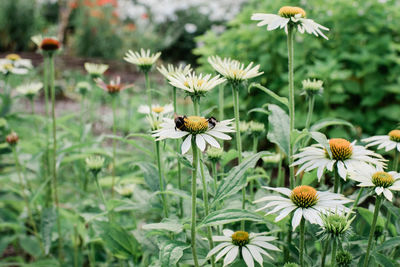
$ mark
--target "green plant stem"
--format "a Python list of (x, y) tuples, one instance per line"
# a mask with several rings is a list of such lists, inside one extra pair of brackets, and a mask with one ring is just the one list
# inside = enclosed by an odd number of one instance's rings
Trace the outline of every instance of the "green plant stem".
[[(181, 163), (178, 158), (177, 166), (178, 170), (178, 186), (179, 190), (183, 190), (182, 181), (182, 168)], [(176, 114), (178, 113), (177, 106), (177, 91), (176, 87), (173, 87), (173, 101), (174, 113)], [(181, 196), (179, 199), (179, 217), (182, 218), (183, 216), (183, 199)], [(180, 151), (180, 141), (178, 140), (176, 140), (176, 150), (177, 152)]]
[(159, 179), (159, 183), (161, 195), (162, 202), (163, 208), (164, 217), (167, 218), (168, 218), (168, 206), (166, 197), (162, 173), (161, 155), (160, 146), (160, 141), (157, 141), (155, 142), (156, 146), (156, 150), (157, 162)]
[(12, 150), (16, 167), (17, 171), (18, 178), (21, 186), (21, 193), (25, 203), (27, 210), (29, 223), (30, 223), (32, 227), (33, 233), (38, 240), (39, 242), (40, 248), (43, 254), (45, 254), (43, 244), (37, 230), (37, 227), (33, 217), (29, 202), (28, 196), (26, 194), (26, 189), (24, 180), (21, 173), (21, 167), (18, 156), (17, 151), (15, 146), (12, 146)]
[[(83, 136), (84, 130), (84, 122), (85, 106), (85, 97), (86, 96), (82, 95), (80, 111), (81, 115), (80, 113), (80, 122), (81, 136)], [(82, 139), (81, 141), (83, 141)]]
[(334, 193), (338, 193), (339, 188), (340, 184), (340, 178), (338, 172), (338, 168), (336, 164), (334, 167)]
[(112, 198), (114, 198), (115, 190), (114, 190), (116, 171), (116, 142), (115, 138), (117, 133), (116, 124), (117, 121), (116, 114), (117, 97), (116, 96), (112, 96), (112, 103), (113, 123), (113, 135), (114, 137), (112, 143), (113, 168), (112, 171), (112, 186), (111, 188)]
[(303, 267), (304, 265), (304, 253), (305, 235), (305, 221), (303, 217), (302, 216), (300, 223), (300, 239), (299, 254), (300, 266)]
[(324, 267), (325, 266), (325, 262), (327, 253), (329, 246), (329, 240), (327, 240), (323, 243), (325, 243), (322, 253), (321, 258), (321, 267)]
[(219, 114), (219, 118), (218, 118), (221, 122), (224, 118), (224, 85), (220, 85), (218, 89), (219, 89), (219, 99), (218, 106)]
[[(238, 164), (239, 166), (242, 161), (242, 148), (241, 139), (240, 126), (240, 122), (239, 107), (240, 109), (239, 102), (239, 88), (238, 88), (233, 85), (232, 86), (232, 92), (234, 100), (234, 111), (235, 121), (236, 141), (238, 153)], [(246, 193), (246, 187), (245, 185), (242, 189), (242, 209), (245, 209)], [(244, 230), (245, 220), (241, 221), (241, 229)]]
[(110, 223), (111, 221), (112, 223), (112, 216), (110, 212), (109, 211), (108, 206), (106, 200), (104, 196), (104, 194), (99, 182), (98, 178), (98, 174), (99, 173), (95, 172), (93, 174), (95, 181), (97, 190), (101, 200), (106, 209), (107, 215)]
[(293, 141), (294, 135), (293, 137), (295, 118), (295, 112), (294, 89), (294, 70), (293, 66), (294, 60), (294, 48), (293, 44), (294, 34), (294, 25), (288, 24), (287, 44), (288, 48), (288, 70), (289, 92), (289, 106), (290, 134), (289, 153), (288, 157), (290, 174), (290, 188), (294, 188), (295, 184), (294, 166), (292, 166), (293, 160)]
[(212, 172), (214, 180), (214, 189), (215, 193), (217, 191), (218, 179), (218, 175), (217, 170), (216, 163), (217, 162), (213, 161), (211, 163), (212, 168)]
[(375, 233), (375, 229), (380, 207), (382, 200), (382, 195), (378, 196), (377, 196), (375, 204), (375, 206), (373, 218), (369, 235), (368, 244), (365, 258), (364, 262), (363, 267), (367, 267), (368, 265), (369, 258), (372, 245), (373, 239)]
[(308, 97), (308, 112), (306, 121), (306, 125), (305, 128), (308, 129), (310, 128), (310, 126), (312, 118), (314, 107), (315, 100), (315, 96), (314, 95), (310, 95), (312, 96)]
[(74, 228), (74, 234), (73, 243), (74, 251), (73, 249), (74, 253), (73, 251), (74, 259), (74, 267), (78, 267), (79, 263), (78, 265), (78, 236), (77, 227), (75, 223)]
[(395, 148), (395, 153), (393, 161), (393, 171), (397, 172), (398, 171), (398, 167), (400, 158), (400, 154), (398, 150), (396, 149)]
[(364, 190), (364, 187), (361, 187), (357, 196), (350, 211), (349, 213), (348, 211), (347, 217), (346, 215), (347, 218), (348, 220), (354, 210), (357, 206), (361, 197), (362, 194)]
[(30, 100), (31, 110), (31, 114), (34, 115), (35, 113), (35, 109), (34, 98), (32, 97), (28, 100)]
[(54, 200), (57, 212), (57, 219), (58, 241), (58, 256), (61, 263), (63, 260), (63, 242), (61, 232), (61, 223), (59, 207), (58, 186), (58, 180), (56, 167), (57, 157), (57, 140), (56, 125), (55, 102), (55, 86), (54, 81), (55, 77), (54, 66), (54, 56), (51, 52), (49, 55), (50, 68), (49, 69), (50, 88), (51, 98), (52, 124), (53, 138), (53, 157), (52, 162), (53, 182)]
[[(258, 135), (253, 134), (253, 146), (252, 150), (255, 155), (257, 153), (258, 139)], [(254, 199), (254, 180), (251, 180), (250, 183), (249, 187), (250, 191), (250, 196), (252, 202)]]
[(149, 108), (151, 109), (152, 107), (152, 103), (151, 86), (148, 72), (146, 72), (148, 71), (144, 72), (145, 78), (145, 84), (147, 96), (147, 100)]
[(191, 192), (192, 196), (192, 200), (191, 225), (191, 246), (194, 263), (194, 267), (199, 267), (198, 258), (197, 259), (196, 240), (196, 206), (197, 188), (196, 179), (197, 181), (198, 165), (198, 149), (194, 139), (192, 137), (192, 143), (193, 159), (192, 184)]
[(331, 260), (331, 266), (329, 267), (334, 267), (336, 264), (336, 256), (337, 248), (337, 244), (336, 240), (332, 240), (332, 245)]
[(192, 96), (191, 98), (193, 103), (194, 113), (196, 116), (200, 116), (200, 98), (197, 96)]

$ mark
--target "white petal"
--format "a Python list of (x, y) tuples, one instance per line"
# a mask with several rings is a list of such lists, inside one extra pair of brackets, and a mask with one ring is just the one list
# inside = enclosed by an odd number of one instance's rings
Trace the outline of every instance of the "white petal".
[(245, 262), (248, 267), (254, 267), (254, 263), (253, 258), (251, 254), (248, 249), (244, 246), (243, 248), (242, 246), (242, 255)]
[(230, 245), (226, 247), (219, 252), (216, 257), (215, 262), (216, 262), (226, 254), (233, 248), (235, 247), (234, 245)]
[(213, 248), (207, 255), (207, 258), (211, 257), (213, 255), (219, 251), (227, 246), (231, 245), (233, 244), (229, 242), (226, 242), (222, 243)]
[(235, 233), (233, 231), (228, 229), (224, 229), (223, 232), (224, 236), (231, 238), (231, 236)]
[(227, 254), (224, 259), (224, 265), (223, 265), (224, 267), (228, 265), (234, 261), (237, 256), (239, 251), (239, 247), (238, 246), (234, 246)]
[(376, 186), (375, 191), (377, 194), (378, 195), (382, 194), (382, 193), (384, 189), (381, 187), (377, 187)]
[(264, 186), (263, 188), (270, 190), (272, 190), (280, 193), (287, 196), (290, 196), (292, 192), (291, 190), (287, 188), (279, 187), (276, 188), (272, 187)]
[(181, 148), (182, 152), (182, 154), (185, 154), (190, 149), (191, 145), (191, 143), (192, 135), (190, 135), (192, 134), (188, 135), (182, 144)]
[(204, 138), (203, 139), (202, 135), (198, 134), (195, 136), (196, 140), (196, 144), (199, 149), (203, 152), (205, 150), (206, 144)]
[(391, 191), (390, 190), (385, 188), (383, 191), (384, 196), (390, 201), (392, 202), (393, 195)]
[(258, 251), (256, 247), (257, 246), (250, 245), (252, 244), (250, 244), (246, 245), (246, 246), (252, 255), (254, 259), (258, 262), (260, 266), (263, 266), (263, 259), (261, 255)]
[(300, 208), (298, 208), (294, 213), (292, 221), (293, 232), (295, 230), (300, 223), (300, 222), (302, 218), (302, 209)]
[(211, 136), (206, 134), (202, 134), (202, 136), (205, 140), (208, 143), (212, 146), (218, 148), (220, 148), (220, 144), (212, 137)]

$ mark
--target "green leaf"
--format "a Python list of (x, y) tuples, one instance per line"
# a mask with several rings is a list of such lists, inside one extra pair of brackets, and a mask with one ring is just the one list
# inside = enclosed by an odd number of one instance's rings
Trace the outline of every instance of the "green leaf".
[(132, 257), (136, 257), (140, 256), (141, 252), (140, 245), (134, 236), (129, 232), (120, 226), (114, 223), (109, 223), (100, 221), (96, 221), (94, 224), (96, 228), (96, 230), (100, 232), (100, 236), (104, 242), (106, 247), (108, 248), (115, 257), (122, 259), (127, 259)]
[(42, 241), (44, 246), (45, 254), (48, 255), (51, 247), (53, 226), (56, 220), (56, 213), (55, 208), (51, 207), (47, 208), (44, 208), (42, 212), (40, 225)]
[(234, 194), (239, 191), (242, 187), (246, 185), (246, 179), (245, 174), (248, 169), (253, 167), (261, 157), (267, 153), (263, 151), (253, 155), (247, 158), (239, 165), (233, 168), (228, 174), (221, 182), (217, 189), (212, 205), (213, 205), (226, 198)]
[(326, 118), (324, 119), (319, 121), (315, 123), (310, 127), (310, 131), (318, 131), (326, 127), (336, 125), (342, 125), (350, 127), (350, 129), (354, 131), (355, 130), (353, 125), (347, 121), (345, 120), (333, 118)]
[(250, 92), (252, 88), (257, 88), (264, 92), (279, 102), (287, 107), (289, 106), (288, 104), (288, 100), (286, 97), (282, 97), (276, 94), (276, 93), (269, 89), (263, 86), (258, 83), (251, 83), (248, 88), (248, 92)]
[(177, 234), (183, 231), (183, 225), (178, 223), (170, 222), (162, 222), (160, 223), (146, 224), (141, 227), (145, 230), (163, 230), (173, 232), (176, 234)]
[(20, 244), (24, 251), (36, 258), (40, 256), (42, 253), (40, 249), (40, 245), (38, 239), (34, 236), (21, 236), (20, 239)]
[(268, 108), (271, 113), (268, 118), (269, 126), (267, 138), (271, 142), (278, 145), (281, 150), (288, 156), (290, 142), (289, 117), (283, 109), (278, 106), (273, 104), (268, 104)]
[[(367, 209), (360, 207), (357, 208), (357, 209), (360, 214), (367, 222), (370, 226), (372, 224), (373, 216), (373, 212)], [(384, 224), (384, 219), (382, 217), (378, 216), (377, 221), (377, 226), (384, 227), (385, 223)]]
[(190, 247), (190, 246), (183, 242), (175, 241), (169, 241), (163, 243), (160, 248), (159, 256), (159, 260), (160, 262), (162, 267), (166, 267), (175, 266), (181, 258), (183, 255), (184, 250)]
[(142, 171), (143, 171), (144, 179), (149, 188), (153, 191), (156, 191), (160, 189), (159, 185), (158, 172), (156, 167), (154, 164), (147, 162), (139, 162), (134, 164), (135, 165), (139, 166)]
[(58, 260), (54, 259), (41, 259), (43, 260), (39, 260), (32, 263), (23, 265), (25, 267), (56, 267), (60, 266)]
[(251, 113), (259, 113), (263, 114), (268, 115), (271, 113), (266, 110), (262, 108), (254, 108), (250, 110), (247, 112), (247, 116), (248, 115)]
[(389, 259), (389, 257), (376, 252), (375, 251), (372, 255), (375, 259), (377, 263), (381, 264), (382, 266), (389, 267), (395, 266), (392, 260)]
[(392, 238), (387, 240), (383, 243), (381, 245), (377, 246), (375, 250), (377, 251), (381, 251), (387, 249), (394, 249), (396, 247), (400, 246), (400, 237), (394, 237)]
[(235, 209), (228, 209), (224, 210), (219, 210), (211, 213), (207, 216), (204, 219), (198, 226), (198, 228), (206, 227), (207, 226), (214, 226), (231, 223), (244, 220), (250, 221), (259, 222), (264, 220), (263, 216), (260, 215), (252, 211), (247, 210)]

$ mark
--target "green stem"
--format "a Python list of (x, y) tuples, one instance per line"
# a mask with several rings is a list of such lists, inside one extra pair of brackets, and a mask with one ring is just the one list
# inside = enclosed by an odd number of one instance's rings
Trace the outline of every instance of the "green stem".
[(218, 179), (218, 175), (216, 165), (216, 163), (217, 162), (213, 161), (211, 163), (212, 168), (212, 172), (214, 180), (214, 190), (216, 193), (217, 189)]
[(145, 78), (145, 84), (147, 96), (148, 105), (151, 110), (152, 104), (152, 99), (151, 90), (151, 86), (149, 77), (148, 72), (144, 72)]
[(288, 70), (289, 92), (289, 111), (290, 127), (289, 131), (290, 137), (289, 154), (288, 156), (290, 172), (290, 188), (294, 188), (295, 184), (294, 166), (292, 166), (293, 160), (293, 138), (295, 118), (295, 112), (294, 89), (294, 70), (293, 66), (294, 58), (294, 48), (293, 44), (294, 34), (294, 26), (290, 24), (288, 26), (287, 42), (288, 50)]
[(95, 179), (96, 187), (101, 200), (106, 209), (107, 215), (110, 223), (111, 221), (112, 223), (112, 217), (110, 212), (109, 211), (108, 206), (106, 200), (104, 196), (104, 194), (99, 182), (98, 177), (98, 173), (96, 172), (94, 172), (93, 175)]
[(397, 172), (398, 171), (398, 167), (400, 158), (400, 154), (398, 150), (396, 149), (395, 148), (395, 153), (393, 161), (393, 171)]
[(74, 259), (74, 267), (78, 267), (79, 263), (78, 265), (78, 236), (77, 227), (75, 223), (74, 228), (74, 237), (73, 241), (74, 253), (73, 251)]
[[(45, 110), (46, 118), (48, 119), (50, 115), (49, 114), (49, 93), (48, 78), (49, 60), (47, 55), (44, 56), (43, 77), (44, 90), (45, 106)], [(46, 182), (48, 178), (51, 174), (50, 173), (50, 161), (51, 163), (50, 156), (49, 143), (51, 132), (51, 130), (50, 123), (46, 123), (46, 151), (44, 157), (45, 157), (44, 172), (44, 179)], [(51, 205), (49, 204), (53, 202), (52, 195), (53, 197), (52, 187), (52, 183), (47, 183), (46, 187), (46, 191), (45, 206), (48, 207)]]
[(57, 213), (57, 219), (58, 241), (58, 256), (61, 263), (63, 260), (63, 244), (61, 232), (61, 224), (59, 208), (58, 186), (58, 182), (56, 166), (57, 158), (57, 142), (56, 125), (55, 102), (55, 86), (54, 81), (55, 77), (54, 68), (54, 55), (49, 53), (50, 68), (49, 72), (50, 84), (51, 102), (52, 120), (53, 142), (53, 157), (52, 161), (53, 183), (54, 199), (56, 207)]
[[(85, 97), (86, 96), (82, 95), (81, 103), (81, 107), (80, 122), (81, 136), (83, 136), (84, 130), (84, 122), (85, 106)], [(83, 141), (82, 139), (81, 141)]]
[(117, 120), (116, 115), (116, 106), (117, 98), (116, 96), (112, 96), (112, 104), (113, 122), (113, 135), (114, 137), (112, 143), (113, 166), (112, 173), (112, 186), (111, 190), (112, 194), (112, 198), (114, 198), (114, 190), (116, 171), (116, 142), (115, 137), (117, 133), (116, 124)]
[(221, 122), (224, 118), (224, 85), (220, 85), (219, 88), (219, 101), (218, 105), (219, 111), (219, 118), (218, 118)]
[[(253, 134), (253, 153), (255, 154), (257, 153), (258, 139), (258, 135)], [(254, 199), (254, 180), (251, 180), (250, 183), (249, 188), (250, 186), (250, 196), (252, 202)]]
[(299, 245), (300, 252), (299, 250), (300, 256), (299, 254), (300, 266), (303, 267), (304, 265), (304, 252), (305, 234), (305, 221), (303, 217), (302, 216), (300, 223), (300, 247)]
[(364, 262), (363, 267), (367, 267), (368, 265), (369, 258), (372, 245), (373, 239), (375, 233), (375, 229), (380, 207), (382, 200), (382, 194), (381, 196), (377, 196), (376, 200), (375, 205), (374, 213), (372, 222), (369, 236), (367, 250)]
[(194, 112), (196, 116), (200, 116), (200, 98), (197, 96), (192, 96), (191, 98), (193, 103), (194, 111)]
[(32, 96), (30, 99), (31, 110), (31, 114), (34, 115), (35, 114), (35, 110), (34, 99)]
[(308, 113), (307, 115), (306, 124), (305, 128), (308, 129), (310, 128), (310, 126), (312, 118), (314, 107), (315, 100), (315, 96), (313, 95), (311, 95), (308, 99)]
[(12, 146), (12, 150), (16, 167), (17, 171), (17, 173), (21, 187), (21, 193), (25, 203), (27, 210), (29, 223), (30, 223), (32, 227), (33, 233), (38, 240), (39, 242), (40, 248), (43, 254), (45, 254), (44, 248), (41, 240), (38, 233), (36, 224), (34, 220), (30, 206), (28, 197), (26, 194), (26, 189), (24, 180), (21, 173), (21, 167), (18, 156), (17, 151), (15, 146)]
[[(183, 190), (182, 183), (182, 170), (181, 163), (178, 158), (177, 166), (178, 168), (178, 186), (179, 190)], [(173, 101), (174, 113), (176, 114), (178, 113), (177, 108), (177, 91), (176, 87), (173, 87)], [(182, 218), (183, 216), (183, 199), (181, 196), (179, 199), (179, 217)], [(180, 151), (180, 142), (178, 139), (176, 142), (176, 150), (177, 152)]]
[(334, 193), (338, 193), (338, 191), (340, 184), (340, 178), (338, 173), (338, 169), (337, 165), (335, 165), (334, 170)]
[(327, 253), (329, 246), (329, 240), (326, 240), (325, 243), (322, 253), (321, 260), (321, 267), (324, 267), (325, 266), (325, 262)]
[(331, 262), (331, 266), (329, 267), (334, 267), (336, 264), (336, 256), (337, 248), (337, 244), (336, 240), (332, 240), (333, 244), (332, 245)]
[(199, 267), (196, 248), (196, 207), (197, 187), (196, 182), (197, 178), (198, 166), (198, 149), (194, 139), (193, 137), (192, 140), (193, 161), (192, 166), (193, 164), (192, 179), (192, 186), (191, 190), (192, 196), (192, 201), (191, 228), (191, 246), (193, 257), (195, 267)]
[[(235, 124), (236, 138), (236, 142), (238, 154), (238, 164), (239, 166), (242, 160), (242, 145), (241, 141), (240, 124), (240, 120), (239, 107), (240, 109), (239, 102), (239, 90), (236, 86), (232, 85), (232, 92), (234, 100), (234, 108)], [(246, 187), (245, 185), (242, 189), (242, 209), (245, 209), (246, 193)], [(245, 223), (244, 219), (242, 222), (241, 220), (241, 229), (244, 230)]]
[(156, 150), (157, 162), (159, 179), (159, 183), (161, 195), (162, 202), (163, 208), (164, 217), (167, 218), (168, 218), (168, 206), (165, 193), (164, 191), (165, 191), (162, 174), (161, 154), (160, 147), (160, 141), (156, 141)]
[(364, 190), (364, 187), (361, 187), (357, 196), (350, 211), (351, 212), (348, 212), (347, 216), (346, 216), (348, 220), (351, 215), (353, 211), (357, 206), (361, 197), (362, 194)]

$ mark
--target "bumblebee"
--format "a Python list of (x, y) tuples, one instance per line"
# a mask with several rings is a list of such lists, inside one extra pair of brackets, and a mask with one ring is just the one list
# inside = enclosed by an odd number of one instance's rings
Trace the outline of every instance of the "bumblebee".
[(187, 118), (187, 116), (186, 115), (182, 116), (178, 116), (176, 113), (174, 116), (175, 128), (175, 130), (180, 129), (178, 130), (184, 131), (186, 130), (185, 123), (185, 118)]
[(210, 117), (208, 120), (209, 129), (213, 129), (216, 125), (218, 121), (217, 120), (215, 117)]

